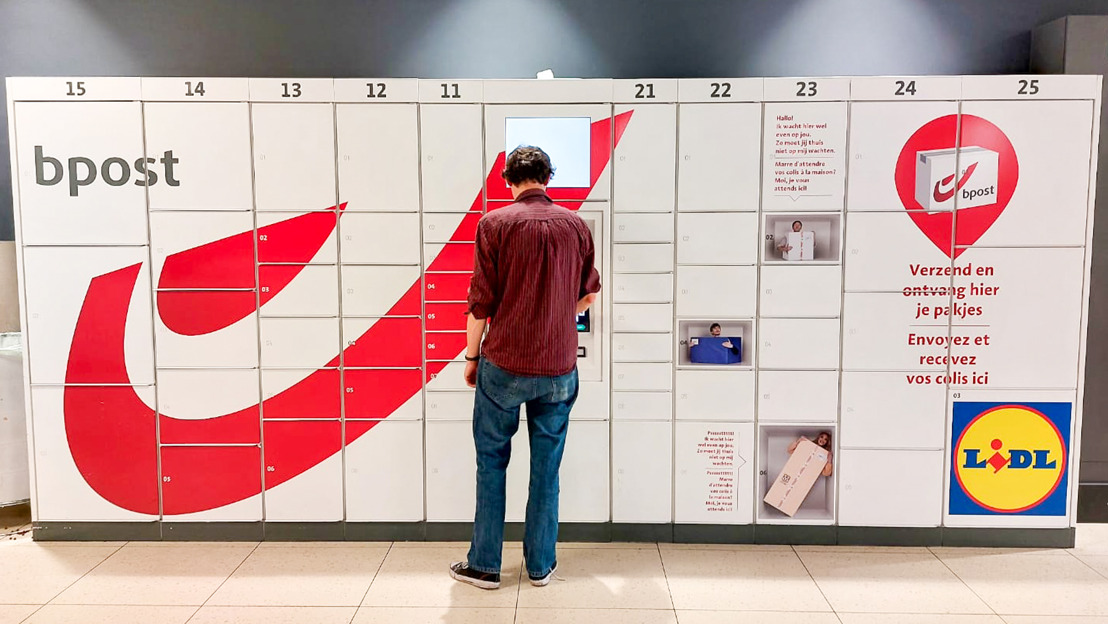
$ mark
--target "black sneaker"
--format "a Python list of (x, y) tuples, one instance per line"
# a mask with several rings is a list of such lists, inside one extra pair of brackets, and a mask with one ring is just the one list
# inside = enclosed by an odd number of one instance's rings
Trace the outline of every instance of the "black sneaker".
[(498, 589), (500, 585), (500, 573), (486, 573), (475, 570), (469, 567), (468, 563), (463, 561), (454, 563), (450, 565), (450, 574), (452, 578), (458, 581), (472, 585), (479, 588), (489, 590)]
[(549, 572), (545, 576), (537, 577), (533, 576), (528, 573), (529, 579), (533, 586), (540, 587), (547, 585), (554, 578), (558, 578), (555, 574), (557, 567), (556, 563)]

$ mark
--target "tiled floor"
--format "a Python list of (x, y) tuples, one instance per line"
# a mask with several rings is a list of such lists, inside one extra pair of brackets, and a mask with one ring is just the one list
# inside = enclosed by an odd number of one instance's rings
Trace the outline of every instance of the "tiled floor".
[(1075, 549), (1060, 550), (593, 544), (562, 544), (559, 550), (559, 574), (566, 579), (538, 589), (521, 580), (522, 552), (519, 544), (506, 544), (502, 589), (488, 593), (450, 580), (446, 565), (465, 556), (465, 543), (33, 543), (27, 535), (9, 535), (22, 527), (0, 527), (0, 576), (0, 623), (156, 624), (367, 624), (444, 622), (454, 624), (633, 624), (900, 624), (1079, 624), (1108, 623), (1108, 525), (1081, 525)]

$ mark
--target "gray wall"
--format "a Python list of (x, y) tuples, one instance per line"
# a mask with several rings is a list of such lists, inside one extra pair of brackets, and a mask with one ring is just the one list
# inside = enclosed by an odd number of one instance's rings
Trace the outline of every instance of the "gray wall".
[[(326, 2), (291, 0), (0, 0), (0, 76), (69, 75), (343, 76), (420, 77), (531, 77), (546, 66), (565, 77), (646, 77), (1003, 73), (1028, 71), (1031, 28), (1067, 14), (1108, 14), (1108, 0), (402, 0), (333, 0)], [(0, 108), (0, 241), (13, 239), (8, 137), (4, 110)]]

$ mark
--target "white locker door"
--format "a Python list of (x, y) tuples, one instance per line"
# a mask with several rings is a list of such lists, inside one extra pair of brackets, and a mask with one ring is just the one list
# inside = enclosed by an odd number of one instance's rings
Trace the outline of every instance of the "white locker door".
[(606, 522), (610, 519), (609, 426), (608, 421), (573, 421), (568, 430), (560, 473), (560, 482), (567, 485), (561, 488), (559, 499), (559, 520), (565, 522)]
[(719, 422), (715, 423), (681, 422), (676, 427), (674, 466), (675, 472), (675, 523), (748, 524), (753, 523), (754, 423)]
[[(159, 449), (161, 462), (161, 486), (163, 521), (176, 522), (260, 522), (263, 518), (261, 471), (261, 450), (259, 446), (197, 446), (163, 446)], [(255, 494), (242, 499), (209, 509), (197, 511), (197, 491), (210, 491), (215, 484), (232, 482)]]
[(137, 103), (66, 102), (62, 103), (21, 102), (13, 105), (16, 142), (14, 150), (18, 180), (21, 241), (24, 245), (139, 245), (147, 243), (145, 185), (152, 171), (167, 185), (166, 173), (182, 174), (173, 164), (144, 160), (141, 106)]
[(465, 362), (450, 362), (437, 371), (435, 370), (436, 366), (430, 363), (427, 366), (427, 374), (426, 391), (466, 391), (470, 390), (464, 379)]
[[(343, 491), (342, 430), (340, 421), (266, 421), (263, 425), (265, 474), (267, 488), (264, 499), (265, 519), (269, 522), (337, 522), (343, 520)], [(303, 451), (293, 450), (298, 447), (308, 447), (335, 451), (317, 464), (297, 474), (293, 473), (301, 467), (303, 460), (296, 457)]]
[(613, 241), (617, 243), (672, 243), (674, 239), (674, 219), (672, 214), (652, 214), (618, 213), (612, 215), (613, 225)]
[(840, 323), (838, 319), (762, 319), (759, 326), (761, 349), (759, 364), (761, 368), (812, 369), (836, 369), (839, 364), (839, 345)]
[(673, 416), (673, 401), (671, 392), (614, 392), (612, 396), (612, 419), (619, 421), (634, 420), (657, 421), (671, 421)]
[(756, 264), (758, 253), (758, 228), (757, 215), (753, 213), (682, 213), (677, 216), (677, 264), (728, 265)]
[[(127, 384), (152, 384), (154, 380), (153, 328), (146, 248), (34, 247), (24, 249), (23, 281), (26, 297), (25, 355), (33, 384), (88, 383)], [(103, 348), (99, 335), (113, 329), (122, 334), (125, 370), (120, 365), (117, 351)]]
[(337, 241), (337, 218), (335, 210), (299, 213), (289, 212), (257, 212), (257, 259), (258, 263), (319, 264), (334, 264), (338, 262)]
[[(844, 370), (893, 370), (925, 372), (932, 377), (946, 373), (946, 357), (948, 353), (948, 319), (917, 319), (917, 302), (898, 293), (848, 293), (844, 295), (843, 320), (843, 352), (842, 365)], [(947, 305), (946, 302), (931, 305)]]
[(426, 510), (428, 522), (472, 522), (474, 518), (476, 494), (476, 453), (472, 440), (472, 424), (468, 421), (428, 421), (426, 425)]
[(623, 135), (614, 151), (613, 208), (615, 212), (670, 212), (674, 210), (675, 196), (676, 142), (676, 105), (668, 104), (616, 105), (615, 110), (616, 115), (632, 112)]
[[(161, 421), (159, 439), (161, 444), (255, 444), (260, 443), (259, 373), (257, 369), (164, 369), (158, 371), (157, 406)], [(240, 429), (216, 428), (192, 427), (188, 426), (196, 422), (238, 412), (249, 408), (253, 415), (253, 423)]]
[(152, 260), (154, 268), (154, 287), (160, 289), (251, 289), (255, 286), (254, 229), (254, 217), (250, 212), (234, 211), (207, 212), (195, 211), (159, 211), (149, 215)]
[[(720, 211), (735, 211), (752, 212), (758, 209), (762, 107), (759, 103), (727, 104), (681, 104), (680, 109), (680, 123), (679, 150), (681, 155), (678, 165), (678, 210), (699, 212)], [(720, 193), (721, 181), (725, 180), (730, 192)]]
[(339, 354), (340, 345), (339, 334), (339, 323), (337, 318), (265, 318), (260, 321), (261, 335), (261, 363), (263, 367), (288, 368), (314, 368), (324, 366)]
[(613, 309), (614, 322), (613, 327), (616, 332), (667, 332), (672, 330), (673, 316), (673, 304), (614, 304)]
[[(339, 314), (339, 274), (338, 267), (334, 265), (263, 265), (258, 268), (259, 285), (263, 294), (277, 292), (264, 306), (261, 311), (262, 315), (271, 317), (290, 316), (320, 316), (333, 317)], [(279, 286), (283, 284), (288, 284), (283, 289)]]
[(764, 111), (762, 187), (762, 211), (841, 211), (843, 207), (846, 173), (847, 102), (784, 102), (766, 104)]
[(146, 150), (148, 158), (167, 159), (174, 158), (180, 161), (180, 173), (149, 186), (149, 206), (151, 210), (205, 210), (250, 211), (253, 206), (250, 112), (247, 103), (147, 103), (144, 107)]
[(620, 362), (612, 364), (613, 378), (613, 390), (667, 391), (672, 388), (672, 365), (668, 363), (624, 363)]
[(431, 420), (463, 420), (468, 421), (472, 419), (475, 398), (473, 389), (468, 391), (436, 392), (426, 392), (426, 419)]
[(762, 266), (761, 271), (761, 289), (760, 314), (765, 317), (836, 317), (840, 315), (842, 278), (841, 268), (837, 266)]
[(420, 236), (419, 215), (415, 213), (353, 213), (342, 215), (339, 226), (342, 240), (340, 257), (341, 263), (358, 264), (403, 264), (418, 265), (420, 261)]
[(844, 449), (835, 460), (840, 485), (839, 508), (839, 524), (846, 526), (934, 527), (939, 525), (942, 517), (944, 459), (942, 450), (926, 451)]
[(335, 136), (333, 106), (329, 104), (252, 104), (254, 146), (254, 169), (256, 204), (258, 210), (310, 211), (327, 209), (336, 205), (335, 148)]
[(950, 287), (951, 276), (944, 273), (943, 268), (950, 265), (949, 253), (952, 248), (953, 219), (950, 213), (935, 213), (916, 216), (926, 224), (927, 232), (939, 242), (935, 242), (925, 234), (905, 210), (891, 213), (868, 212), (849, 215), (845, 236), (845, 265), (844, 282), (846, 291), (865, 292), (899, 292), (906, 286), (936, 288)]
[(620, 362), (671, 362), (673, 358), (673, 339), (672, 334), (666, 333), (651, 334), (629, 333), (615, 333), (613, 337), (613, 361)]
[(676, 271), (677, 291), (677, 315), (683, 317), (742, 318), (755, 316), (757, 297), (757, 269), (753, 266), (679, 266)]
[[(423, 423), (418, 421), (390, 422), (377, 423), (345, 446), (345, 486), (346, 520), (350, 522), (410, 522), (423, 520)], [(363, 421), (346, 421), (347, 439), (371, 424)]]
[(342, 278), (342, 308), (344, 316), (385, 316), (413, 286), (417, 285), (420, 279), (420, 268), (416, 266), (342, 266), (341, 270)]
[(674, 264), (673, 244), (613, 244), (613, 270), (617, 273), (663, 273), (672, 272)]
[(842, 448), (877, 448), (940, 449), (945, 447), (946, 397), (946, 384), (937, 383), (924, 385), (906, 383), (909, 374), (897, 372), (843, 372), (842, 377), (842, 429), (839, 443)]
[(676, 419), (695, 421), (754, 421), (754, 372), (750, 370), (735, 371), (721, 370), (678, 370), (676, 376)]
[(758, 395), (758, 421), (804, 422), (818, 422), (835, 423), (838, 412), (839, 384), (838, 373), (833, 371), (760, 371), (758, 377), (759, 384)]
[(673, 299), (673, 275), (668, 273), (660, 274), (613, 274), (612, 279), (613, 302), (618, 303), (670, 303)]
[[(255, 367), (258, 363), (258, 316), (255, 310), (254, 293), (250, 291), (162, 291), (156, 294), (156, 314), (154, 331), (157, 344), (156, 361), (158, 367)], [(200, 317), (199, 310), (205, 310), (210, 314), (216, 310), (245, 312), (240, 319), (222, 328), (209, 331), (183, 331), (179, 324), (181, 317), (191, 313)], [(233, 314), (232, 319), (241, 314)]]
[(482, 148), (483, 144), (481, 106), (464, 104), (438, 105), (420, 105), (420, 145), (422, 153), (422, 188), (424, 212), (467, 212), (482, 192), (484, 171)]
[(417, 212), (419, 208), (419, 144), (416, 104), (338, 104), (336, 108), (338, 139), (338, 173), (340, 202), (347, 203), (347, 211), (368, 211)]
[(612, 425), (612, 521), (618, 523), (667, 523), (672, 521), (672, 493), (673, 475), (672, 466), (673, 444), (672, 425), (667, 422), (617, 422)]

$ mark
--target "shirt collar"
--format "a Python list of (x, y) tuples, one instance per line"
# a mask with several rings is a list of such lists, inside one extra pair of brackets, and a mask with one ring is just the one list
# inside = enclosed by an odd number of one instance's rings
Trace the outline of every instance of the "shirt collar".
[(532, 199), (537, 199), (541, 198), (547, 202), (552, 202), (552, 200), (543, 188), (533, 188), (523, 191), (515, 200), (516, 203), (523, 202)]

